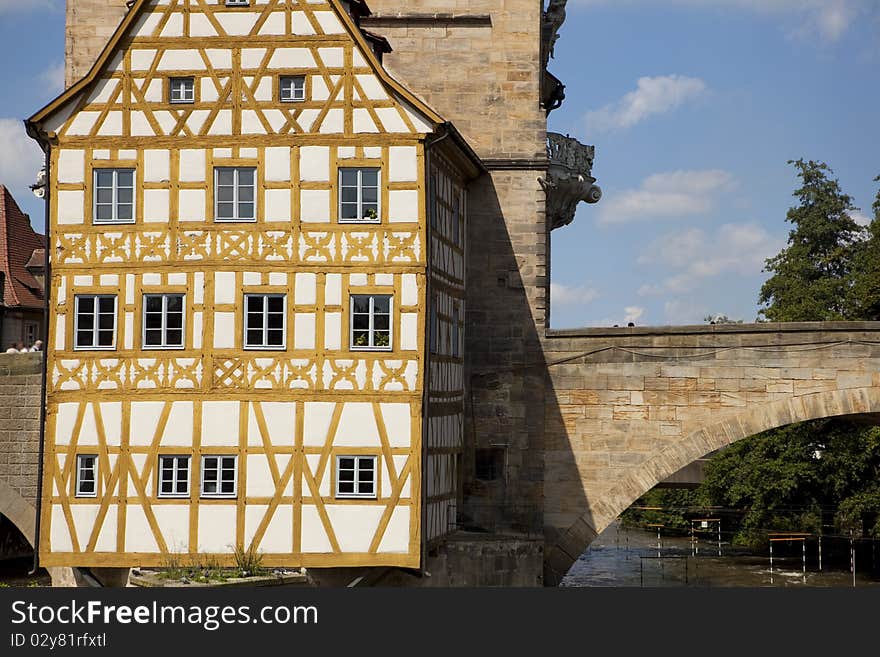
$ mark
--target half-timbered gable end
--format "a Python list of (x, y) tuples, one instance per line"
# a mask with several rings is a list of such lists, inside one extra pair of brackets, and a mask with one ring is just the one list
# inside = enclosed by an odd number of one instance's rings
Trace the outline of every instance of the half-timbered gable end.
[[(310, 566), (386, 565), (419, 567), (423, 541), (446, 534), (456, 495), (455, 459), (461, 448), (465, 185), (480, 165), (453, 128), (382, 69), (367, 40), (339, 0), (137, 0), (88, 75), (28, 121), (28, 128), (50, 154), (51, 306), (40, 554), (43, 565), (104, 566), (160, 565), (208, 554), (229, 563), (234, 548), (257, 549), (267, 565)], [(430, 431), (430, 529), (423, 535), (423, 427)], [(427, 344), (435, 320), (443, 348)], [(423, 399), (427, 364), (432, 362), (428, 400)]]

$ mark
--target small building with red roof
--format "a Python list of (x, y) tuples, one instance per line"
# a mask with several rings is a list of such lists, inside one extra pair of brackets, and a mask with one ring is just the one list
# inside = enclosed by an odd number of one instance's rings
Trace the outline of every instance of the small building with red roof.
[(28, 215), (22, 212), (9, 190), (0, 183), (0, 338), (1, 354), (11, 345), (20, 341), (28, 348), (44, 335), (43, 324), (45, 253), (45, 236), (34, 231)]

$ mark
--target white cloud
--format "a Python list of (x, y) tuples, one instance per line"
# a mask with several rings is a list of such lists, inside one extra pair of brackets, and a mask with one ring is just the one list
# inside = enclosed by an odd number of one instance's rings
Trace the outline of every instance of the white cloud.
[(627, 93), (619, 100), (594, 111), (589, 112), (584, 116), (589, 134), (631, 127), (651, 116), (668, 112), (701, 95), (706, 89), (706, 85), (701, 79), (677, 75), (646, 77), (639, 78), (636, 90)]
[(580, 305), (587, 304), (595, 300), (599, 295), (598, 291), (594, 288), (589, 286), (569, 286), (558, 283), (551, 283), (550, 287), (551, 305)]
[(12, 190), (14, 196), (26, 193), (31, 193), (27, 187), (34, 182), (43, 162), (43, 154), (36, 142), (26, 135), (23, 122), (17, 119), (5, 118), (0, 118), (0, 176), (0, 182)]
[(649, 245), (636, 261), (642, 265), (658, 265), (672, 270), (671, 274), (660, 282), (643, 285), (638, 292), (640, 296), (657, 296), (665, 294), (680, 294), (694, 289), (704, 279), (726, 274), (737, 275), (757, 275), (762, 271), (766, 258), (776, 254), (784, 244), (784, 238), (772, 236), (760, 225), (753, 223), (724, 224), (712, 235), (701, 229), (691, 229), (663, 236)]
[(848, 214), (854, 221), (861, 226), (867, 226), (871, 223), (872, 219), (860, 211), (853, 211)]
[(577, 0), (573, 4), (587, 7), (604, 5), (653, 6), (672, 6), (715, 9), (722, 8), (755, 12), (760, 14), (781, 16), (785, 20), (795, 20), (794, 28), (790, 31), (792, 36), (809, 38), (815, 36), (829, 42), (837, 42), (857, 20), (861, 16), (877, 11), (877, 0), (623, 0)]
[(50, 94), (56, 95), (64, 90), (65, 72), (65, 67), (63, 62), (53, 64), (41, 73), (40, 78), (47, 86)]
[(643, 307), (635, 306), (629, 306), (623, 309), (625, 314), (624, 319), (624, 323), (627, 324), (631, 322), (634, 323), (644, 314), (645, 310)]
[(670, 172), (654, 174), (645, 179), (638, 189), (629, 189), (616, 194), (609, 194), (599, 207), (597, 221), (601, 224), (619, 224), (645, 219), (667, 217), (679, 217), (709, 212), (714, 206), (715, 196), (735, 188), (736, 182), (731, 174), (721, 170), (681, 170)]

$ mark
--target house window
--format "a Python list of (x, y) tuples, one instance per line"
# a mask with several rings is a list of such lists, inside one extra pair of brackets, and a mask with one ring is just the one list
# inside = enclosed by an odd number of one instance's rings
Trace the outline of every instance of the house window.
[(220, 498), (227, 497), (235, 497), (237, 482), (237, 456), (202, 456), (201, 496), (206, 497)]
[(256, 168), (252, 167), (217, 167), (215, 171), (215, 221), (256, 221), (255, 207)]
[(245, 348), (285, 349), (285, 294), (245, 294)]
[(23, 324), (24, 336), (26, 345), (30, 345), (32, 346), (37, 339), (39, 327), (38, 323), (29, 321), (25, 321)]
[(94, 178), (93, 223), (131, 223), (135, 221), (134, 208), (134, 169), (94, 169)]
[(183, 77), (179, 78), (171, 78), (169, 86), (169, 99), (171, 103), (193, 103), (195, 99), (194, 94), (194, 79), (190, 77)]
[(115, 349), (116, 295), (76, 295), (75, 300), (75, 349)]
[(76, 488), (75, 497), (97, 497), (97, 456), (93, 455), (77, 455)]
[(190, 456), (159, 456), (159, 478), (158, 497), (189, 497), (189, 484)]
[(500, 479), (504, 476), (505, 458), (505, 450), (502, 448), (479, 448), (475, 449), (475, 478), (484, 481), (491, 481)]
[(458, 305), (454, 303), (451, 324), (451, 355), (454, 357), (460, 357), (460, 328), (459, 324), (460, 318), (460, 309)]
[(225, 0), (225, 6), (249, 6), (249, 0)]
[(184, 344), (183, 330), (184, 304), (184, 296), (180, 294), (150, 294), (144, 296), (144, 319), (143, 346), (151, 348), (183, 348)]
[(390, 326), (392, 297), (388, 295), (351, 295), (351, 349), (368, 349), (391, 350), (391, 330)]
[(283, 102), (295, 102), (305, 100), (305, 76), (282, 76), (280, 79), (280, 100)]
[(344, 222), (380, 222), (379, 186), (380, 170), (376, 168), (340, 168), (339, 173), (339, 221)]
[(376, 498), (376, 456), (337, 456), (336, 498)]

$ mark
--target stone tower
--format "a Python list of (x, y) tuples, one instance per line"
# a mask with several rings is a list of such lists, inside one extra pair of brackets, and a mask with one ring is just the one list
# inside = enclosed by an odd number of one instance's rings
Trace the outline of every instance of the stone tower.
[[(460, 486), (457, 522), (465, 526), (540, 534), (545, 526), (543, 503), (545, 399), (548, 378), (541, 345), (549, 316), (550, 230), (571, 221), (578, 200), (597, 201), (599, 193), (590, 174), (592, 149), (560, 136), (551, 137), (548, 149), (547, 113), (561, 103), (564, 87), (547, 69), (547, 61), (565, 14), (565, 0), (549, 0), (546, 10), (541, 0), (421, 0), (413, 4), (394, 0), (368, 0), (370, 15), (364, 16), (363, 0), (346, 0), (359, 12), (361, 27), (387, 38), (393, 50), (384, 56), (383, 66), (397, 79), (458, 128), (482, 160), (487, 171), (468, 190), (466, 350), (465, 448), (458, 466)], [(67, 0), (67, 84), (85, 74), (125, 13), (126, 0)]]

